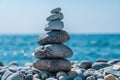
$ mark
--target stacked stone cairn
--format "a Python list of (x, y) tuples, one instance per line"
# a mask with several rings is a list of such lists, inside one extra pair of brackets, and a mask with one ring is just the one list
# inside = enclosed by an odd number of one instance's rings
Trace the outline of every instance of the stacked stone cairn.
[(72, 50), (70, 48), (63, 44), (63, 43), (67, 42), (70, 38), (69, 34), (66, 31), (62, 30), (64, 27), (64, 23), (61, 21), (64, 17), (62, 13), (60, 12), (61, 10), (61, 8), (56, 8), (51, 11), (52, 15), (47, 18), (47, 21), (49, 21), (46, 27), (45, 26), (45, 31), (47, 31), (49, 32), (43, 35), (39, 37), (41, 38), (38, 40), (38, 44), (42, 46), (38, 48), (37, 48), (34, 53), (34, 56), (39, 60), (37, 60), (33, 63), (33, 67), (41, 71), (53, 72), (64, 71), (70, 71), (71, 67), (71, 62), (64, 58), (68, 58), (72, 56), (73, 54)]

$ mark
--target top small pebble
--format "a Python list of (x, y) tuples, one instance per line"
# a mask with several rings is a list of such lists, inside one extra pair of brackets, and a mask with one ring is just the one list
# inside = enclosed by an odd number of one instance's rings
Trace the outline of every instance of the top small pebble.
[(61, 8), (57, 7), (59, 8), (56, 8), (52, 10), (51, 9), (51, 13), (59, 13), (61, 10)]

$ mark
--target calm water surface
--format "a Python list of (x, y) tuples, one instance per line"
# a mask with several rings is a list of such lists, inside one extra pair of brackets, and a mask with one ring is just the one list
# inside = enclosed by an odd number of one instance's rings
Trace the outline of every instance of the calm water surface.
[[(108, 34), (104, 34), (88, 35), (75, 34), (71, 34), (71, 39), (66, 43), (65, 44), (70, 47), (73, 51), (74, 53), (73, 57), (69, 58), (69, 60), (79, 60), (77, 61), (86, 60), (94, 61), (98, 58), (103, 58), (108, 60), (113, 59), (120, 59), (120, 34), (116, 34), (112, 35)], [(39, 46), (37, 43), (37, 41), (39, 37), (39, 35), (0, 35), (0, 61), (1, 61), (6, 65), (7, 65), (12, 61), (17, 61), (20, 65), (24, 65), (27, 62), (33, 62), (36, 58), (33, 57), (32, 54), (33, 53), (35, 48)]]

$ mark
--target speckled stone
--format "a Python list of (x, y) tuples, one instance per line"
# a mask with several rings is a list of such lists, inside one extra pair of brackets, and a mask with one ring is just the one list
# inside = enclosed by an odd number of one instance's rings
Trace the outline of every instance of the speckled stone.
[(54, 31), (48, 32), (48, 33), (41, 36), (40, 37), (38, 41), (38, 44), (42, 45), (51, 44), (55, 44), (53, 43), (58, 44), (59, 44), (67, 42), (70, 38), (69, 34), (65, 31), (63, 30), (59, 30), (61, 31)]
[(37, 48), (35, 51), (35, 52), (34, 56), (39, 59), (44, 58), (68, 58), (72, 56), (73, 54), (72, 50), (68, 47), (62, 44), (49, 44), (47, 45), (40, 47), (42, 48)]
[(57, 7), (59, 8), (56, 8), (52, 10), (51, 9), (51, 13), (59, 13), (61, 10), (61, 8)]
[(118, 80), (116, 77), (111, 74), (107, 75), (106, 75), (104, 79), (105, 80)]
[(62, 20), (64, 17), (62, 13), (57, 13), (55, 14), (54, 14), (48, 17), (47, 20), (48, 21), (58, 20)]
[(64, 59), (40, 59), (42, 60), (37, 60), (33, 63), (33, 67), (34, 67), (39, 70), (52, 72), (65, 71), (69, 71), (71, 68), (71, 64), (68, 60)]
[(45, 30), (46, 31), (58, 30), (62, 30), (64, 27), (64, 23), (63, 22), (59, 20), (54, 20), (56, 21), (51, 21), (46, 25)]

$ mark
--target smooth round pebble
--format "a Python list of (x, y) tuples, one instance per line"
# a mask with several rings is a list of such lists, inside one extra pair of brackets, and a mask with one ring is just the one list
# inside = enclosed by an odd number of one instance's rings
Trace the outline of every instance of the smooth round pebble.
[(40, 78), (39, 74), (35, 74), (34, 73), (33, 78)]
[(31, 74), (27, 74), (25, 80), (33, 80), (33, 75)]
[(57, 7), (59, 8), (56, 8), (52, 10), (51, 9), (51, 13), (59, 13), (61, 10), (61, 8)]
[(120, 62), (120, 59), (113, 59), (109, 61), (108, 60), (108, 64), (112, 64), (112, 65), (117, 63)]
[(63, 22), (59, 20), (54, 20), (56, 21), (51, 21), (46, 25), (45, 30), (46, 31), (58, 30), (62, 30), (64, 27), (64, 23)]
[(14, 73), (10, 75), (6, 80), (24, 80), (25, 78), (23, 74), (18, 73)]
[(13, 75), (13, 72), (9, 70), (6, 70), (1, 79), (2, 80), (6, 80), (12, 73)]
[(43, 72), (41, 75), (41, 79), (45, 80), (46, 79), (49, 77), (46, 73)]
[(84, 76), (90, 76), (96, 73), (94, 72), (97, 70), (93, 69), (89, 69), (87, 70), (86, 70), (84, 74), (86, 75)]
[(57, 13), (55, 14), (54, 14), (50, 16), (45, 20), (49, 21), (58, 20), (62, 20), (64, 17), (62, 13)]
[(69, 71), (71, 68), (71, 64), (68, 60), (64, 59), (40, 59), (42, 60), (37, 60), (33, 63), (33, 67), (34, 67), (39, 70), (44, 71), (52, 72), (65, 71)]
[(78, 76), (73, 79), (74, 80), (84, 80), (80, 77)]
[(88, 61), (81, 61), (79, 65), (80, 68), (87, 69), (91, 68), (92, 64), (92, 62)]
[(49, 44), (47, 45), (46, 45), (36, 49), (34, 55), (35, 57), (39, 59), (46, 58), (68, 58), (72, 56), (73, 54), (72, 50), (68, 47), (62, 44)]
[(71, 77), (69, 76), (61, 76), (60, 75), (59, 80), (71, 80)]
[(105, 80), (118, 80), (116, 77), (111, 74), (109, 74), (105, 76), (104, 79)]
[(12, 65), (19, 66), (18, 62), (17, 61), (13, 61), (9, 63), (9, 66), (14, 66)]
[(60, 76), (66, 76), (68, 74), (64, 73), (66, 72), (60, 71), (56, 73), (56, 77), (58, 80)]
[(99, 58), (99, 59), (96, 60), (96, 62), (109, 62), (107, 60)]
[(57, 31), (52, 31), (40, 36), (39, 41), (38, 39), (38, 44), (42, 45), (51, 44), (61, 44), (67, 42), (70, 38), (69, 34), (65, 31), (64, 30), (61, 30)]
[(109, 66), (111, 65), (104, 62), (97, 62), (92, 64), (92, 68), (98, 70), (102, 68), (104, 68)]

